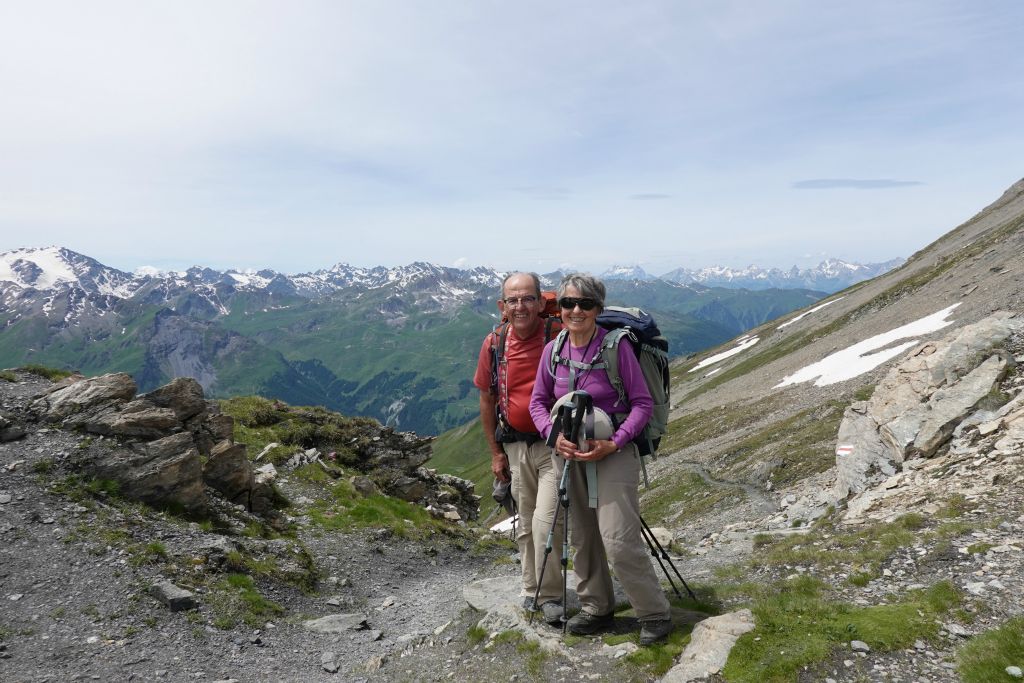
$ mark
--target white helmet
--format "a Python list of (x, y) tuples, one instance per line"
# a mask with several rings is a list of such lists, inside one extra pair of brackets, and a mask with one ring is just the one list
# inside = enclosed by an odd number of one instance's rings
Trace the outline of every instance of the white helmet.
[[(581, 451), (586, 448), (586, 439), (606, 440), (611, 438), (614, 433), (614, 425), (609, 415), (599, 408), (594, 406), (592, 414), (593, 419), (591, 423), (587, 416), (583, 417), (577, 443)], [(574, 399), (575, 394), (580, 392), (572, 392), (560, 398), (554, 405), (551, 412), (551, 420), (554, 422), (562, 405)]]

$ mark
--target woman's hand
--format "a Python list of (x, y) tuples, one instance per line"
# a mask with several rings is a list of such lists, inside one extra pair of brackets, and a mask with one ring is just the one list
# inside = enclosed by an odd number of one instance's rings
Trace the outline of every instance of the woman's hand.
[(556, 454), (567, 460), (579, 459), (581, 453), (578, 449), (576, 444), (566, 439), (560, 431), (556, 440), (555, 449)]
[(618, 450), (614, 442), (610, 440), (587, 440), (588, 450), (584, 451), (579, 450), (576, 444), (568, 440), (560, 433), (556, 441), (555, 450), (560, 457), (569, 460), (592, 461), (599, 461)]
[(612, 440), (592, 440), (587, 440), (589, 450), (585, 452), (580, 452), (578, 459), (584, 461), (599, 461), (615, 452), (619, 449)]

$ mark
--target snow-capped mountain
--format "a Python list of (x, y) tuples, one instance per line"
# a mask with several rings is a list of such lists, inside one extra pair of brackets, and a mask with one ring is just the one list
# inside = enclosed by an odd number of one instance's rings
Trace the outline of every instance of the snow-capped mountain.
[(0, 285), (14, 286), (20, 289), (32, 289), (40, 291), (54, 291), (70, 286), (76, 286), (89, 293), (125, 298), (131, 296), (140, 282), (135, 276), (103, 265), (93, 259), (61, 247), (52, 246), (39, 249), (18, 249), (0, 254)]
[(605, 271), (600, 275), (601, 279), (606, 280), (630, 280), (647, 281), (655, 278), (638, 265), (630, 266), (617, 265), (612, 267)]
[[(146, 267), (133, 274), (110, 268), (68, 249), (21, 249), (0, 254), (0, 367), (39, 363), (98, 373), (120, 370), (131, 373), (144, 391), (178, 376), (194, 376), (212, 396), (258, 393), (302, 405), (324, 405), (351, 415), (368, 415), (405, 428), (434, 433), (463, 422), (479, 408), (470, 379), (481, 340), (495, 322), (495, 300), (504, 274), (489, 268), (459, 269), (418, 262), (405, 266), (363, 268), (340, 263), (330, 268), (294, 275), (268, 270), (245, 271), (192, 267), (185, 271), (159, 272)], [(751, 327), (816, 301), (822, 293), (803, 290), (756, 292), (676, 284), (648, 276), (640, 269), (627, 269), (619, 279), (608, 278), (609, 301), (643, 307), (657, 314), (675, 355), (689, 353), (717, 343)], [(556, 286), (557, 272), (543, 278), (545, 289)]]
[(735, 268), (716, 266), (694, 269), (679, 268), (662, 275), (663, 280), (680, 283), (699, 283), (707, 286), (732, 288), (761, 289), (778, 288), (783, 289), (804, 288), (831, 293), (882, 274), (902, 265), (905, 259), (897, 258), (883, 263), (867, 264), (850, 263), (837, 259), (826, 259), (813, 268), (800, 269), (795, 266), (788, 270), (776, 268), (763, 268), (751, 265), (745, 268)]
[(191, 309), (206, 309), (209, 315), (225, 315), (230, 311), (232, 299), (242, 293), (266, 297), (316, 299), (349, 290), (354, 292), (386, 289), (394, 296), (411, 296), (414, 302), (433, 310), (445, 310), (462, 305), (478, 296), (482, 289), (499, 287), (503, 275), (487, 267), (463, 270), (419, 262), (407, 266), (362, 268), (340, 263), (330, 268), (297, 275), (288, 275), (267, 269), (256, 271), (218, 270), (197, 266), (181, 272), (162, 272), (142, 268), (133, 274), (105, 266), (93, 259), (61, 247), (17, 249), (0, 254), (0, 312), (6, 313), (8, 326), (42, 305), (42, 313), (48, 316), (60, 314), (68, 324), (75, 324), (92, 311), (104, 312), (118, 301), (138, 301), (149, 305), (163, 303), (174, 307), (175, 302), (187, 297)]

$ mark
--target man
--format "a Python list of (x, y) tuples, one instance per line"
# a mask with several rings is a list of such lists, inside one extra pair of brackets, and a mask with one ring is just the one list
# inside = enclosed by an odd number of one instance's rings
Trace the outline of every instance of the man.
[[(512, 481), (512, 494), (518, 505), (520, 519), (517, 536), (522, 566), (523, 608), (543, 611), (545, 622), (558, 625), (562, 616), (560, 563), (553, 552), (544, 571), (539, 593), (538, 586), (544, 561), (544, 550), (557, 504), (557, 476), (549, 449), (537, 432), (528, 408), (540, 358), (546, 342), (545, 325), (540, 315), (543, 307), (539, 277), (533, 273), (512, 273), (503, 280), (498, 306), (508, 323), (503, 352), (499, 353), (498, 384), (496, 394), (492, 386), (492, 350), (499, 344), (501, 335), (493, 332), (486, 337), (481, 348), (474, 383), (480, 391), (480, 415), (484, 433), (491, 450), (493, 474), (503, 482)], [(553, 538), (562, 538), (562, 517)]]

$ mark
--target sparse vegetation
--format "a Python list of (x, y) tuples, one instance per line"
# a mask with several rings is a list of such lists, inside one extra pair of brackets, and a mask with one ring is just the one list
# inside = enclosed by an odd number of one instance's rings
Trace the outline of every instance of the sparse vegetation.
[(645, 515), (653, 519), (671, 519), (674, 523), (697, 518), (724, 501), (734, 501), (746, 497), (742, 487), (717, 486), (707, 483), (697, 472), (681, 473), (671, 480), (654, 480), (651, 488), (642, 498), (642, 506)]
[(0, 380), (13, 383), (17, 381), (17, 376), (12, 372), (8, 370), (2, 370), (0, 373)]
[(1010, 665), (1024, 668), (1024, 617), (1016, 617), (1008, 621), (1001, 627), (973, 637), (958, 653), (957, 670), (965, 683), (989, 683), (993, 681), (1012, 680), (1005, 670)]
[(342, 479), (331, 488), (331, 498), (319, 499), (310, 506), (308, 513), (313, 523), (324, 529), (346, 529), (369, 528), (387, 529), (393, 534), (400, 537), (420, 536), (436, 532), (445, 533), (459, 533), (443, 521), (435, 519), (422, 507), (399, 499), (381, 495), (362, 496), (356, 493), (351, 483)]
[(240, 622), (252, 627), (261, 627), (267, 620), (284, 613), (284, 609), (278, 604), (263, 597), (257, 589), (252, 578), (244, 574), (230, 574), (214, 586), (208, 595), (208, 602), (215, 615), (213, 623), (217, 628), (226, 629), (232, 628)]
[(875, 386), (873, 385), (863, 385), (854, 392), (853, 397), (855, 401), (866, 401), (870, 399), (874, 392)]
[(72, 371), (35, 364), (30, 364), (18, 368), (19, 371), (39, 376), (55, 382), (65, 378), (73, 374)]
[(814, 577), (802, 576), (794, 579), (758, 587), (751, 598), (757, 626), (738, 640), (723, 671), (724, 677), (729, 681), (758, 683), (793, 680), (803, 668), (826, 660), (833, 650), (855, 639), (865, 641), (874, 651), (889, 651), (910, 646), (916, 639), (935, 640), (939, 629), (936, 619), (960, 603), (959, 595), (951, 584), (943, 582), (924, 590), (910, 591), (902, 602), (869, 607), (857, 607), (829, 600), (825, 595), (827, 587)]
[(271, 443), (280, 444), (265, 455), (263, 460), (279, 465), (299, 449), (316, 448), (325, 454), (332, 453), (339, 463), (350, 466), (358, 465), (366, 456), (373, 436), (381, 427), (374, 419), (359, 417), (347, 417), (322, 407), (296, 407), (257, 396), (245, 396), (220, 401), (221, 409), (236, 420), (234, 434), (235, 441), (246, 445), (251, 456), (255, 456)]
[(473, 624), (467, 631), (467, 640), (471, 646), (477, 645), (484, 641), (488, 637), (488, 632), (477, 624)]

